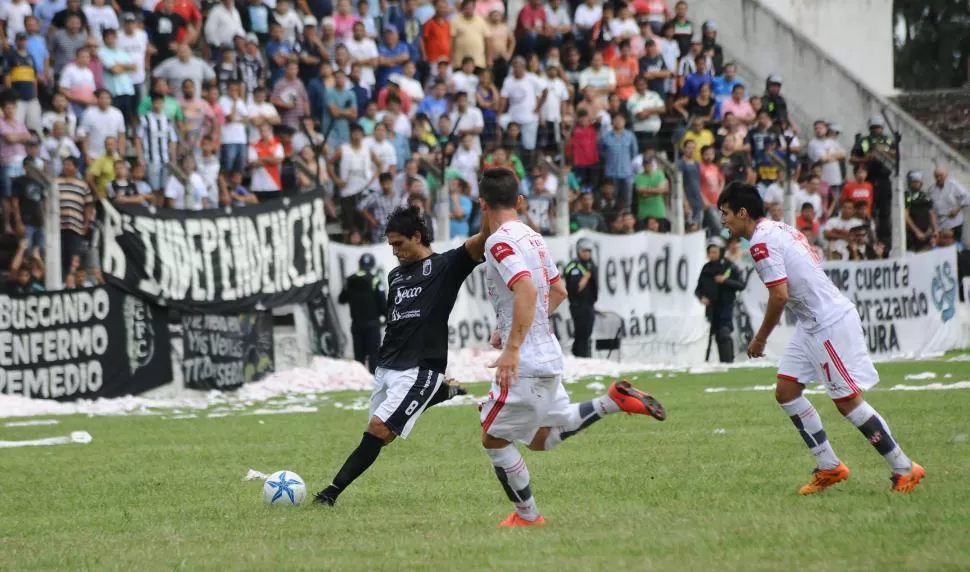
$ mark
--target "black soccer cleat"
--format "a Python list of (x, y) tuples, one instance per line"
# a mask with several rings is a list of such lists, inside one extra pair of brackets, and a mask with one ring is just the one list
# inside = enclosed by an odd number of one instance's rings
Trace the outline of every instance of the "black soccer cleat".
[(317, 505), (334, 506), (336, 499), (332, 497), (327, 493), (326, 489), (325, 489), (315, 494), (313, 504)]
[(455, 397), (468, 394), (468, 390), (463, 386), (459, 383), (452, 379), (446, 379), (443, 384), (447, 387), (448, 392), (447, 399), (451, 399)]

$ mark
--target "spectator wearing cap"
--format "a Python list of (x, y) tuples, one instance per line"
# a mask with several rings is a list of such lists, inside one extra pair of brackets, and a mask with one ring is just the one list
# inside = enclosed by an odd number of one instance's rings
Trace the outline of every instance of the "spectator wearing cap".
[(461, 12), (453, 18), (450, 24), (450, 31), (452, 36), (451, 63), (456, 66), (467, 57), (471, 58), (476, 68), (483, 70), (490, 66), (492, 59), (490, 40), (490, 27), (482, 17), (475, 13), (475, 0), (461, 0)]
[(837, 135), (832, 133), (829, 124), (819, 119), (814, 125), (814, 138), (809, 142), (807, 151), (809, 158), (812, 162), (821, 163), (821, 176), (823, 181), (829, 185), (829, 203), (835, 205), (839, 203), (843, 182), (841, 162), (846, 158), (846, 154), (838, 140)]
[(38, 78), (35, 60), (27, 48), (27, 32), (21, 31), (16, 34), (14, 47), (6, 53), (6, 85), (12, 90), (12, 94), (16, 99), (16, 115), (18, 122), (25, 124), (30, 130), (39, 130), (41, 125), (41, 108), (38, 96)]
[(145, 27), (151, 38), (156, 51), (151, 58), (152, 67), (157, 66), (162, 62), (175, 55), (176, 49), (183, 36), (189, 36), (192, 40), (196, 34), (195, 30), (191, 28), (183, 16), (173, 10), (175, 0), (161, 0), (155, 11), (148, 15), (145, 21)]
[(688, 17), (688, 6), (687, 2), (680, 0), (675, 5), (675, 15), (671, 22), (673, 26), (673, 35), (679, 46), (681, 54), (686, 54), (690, 50), (695, 32), (693, 23)]
[(783, 82), (781, 76), (777, 74), (771, 74), (766, 81), (766, 90), (762, 99), (764, 108), (769, 114), (773, 121), (779, 121), (790, 122), (789, 114), (786, 100), (781, 94)]
[(104, 71), (104, 87), (111, 93), (113, 106), (120, 110), (127, 122), (131, 123), (136, 115), (137, 101), (135, 87), (129, 74), (137, 69), (129, 54), (118, 47), (117, 41), (118, 35), (116, 29), (105, 29), (102, 35), (103, 44), (99, 51), (99, 58), (102, 63)]
[(928, 194), (932, 200), (940, 231), (952, 231), (956, 241), (961, 242), (963, 238), (963, 228), (964, 220), (963, 209), (970, 205), (970, 193), (959, 183), (953, 179), (943, 167), (937, 167), (934, 171), (934, 184), (929, 187)]
[(219, 0), (219, 2), (212, 6), (206, 14), (204, 29), (205, 40), (209, 47), (214, 61), (220, 60), (219, 55), (223, 50), (234, 50), (234, 37), (245, 36), (246, 32), (243, 27), (241, 15), (237, 9), (233, 0)]
[(674, 72), (669, 69), (660, 53), (659, 40), (647, 40), (645, 44), (645, 55), (639, 59), (638, 67), (647, 84), (647, 89), (652, 92), (664, 97), (672, 91)]
[(907, 187), (905, 193), (906, 242), (907, 250), (915, 252), (922, 252), (932, 249), (938, 231), (937, 216), (932, 199), (923, 189), (923, 174), (919, 171), (910, 171), (907, 175)]
[[(146, 70), (145, 65), (147, 56), (156, 49), (149, 41), (146, 31), (137, 25), (138, 18), (135, 14), (127, 12), (122, 15), (122, 28), (117, 37), (117, 49), (127, 53), (131, 62), (135, 66), (134, 70), (127, 72), (135, 90), (136, 101), (145, 95)], [(134, 126), (134, 116), (129, 123)]]
[(398, 30), (392, 26), (388, 26), (383, 29), (383, 41), (378, 47), (378, 56), (376, 76), (376, 92), (380, 92), (387, 84), (390, 75), (403, 73), (403, 65), (411, 58), (408, 46), (401, 42)]
[(201, 91), (203, 83), (216, 78), (215, 72), (207, 62), (193, 55), (191, 48), (188, 44), (180, 44), (177, 49), (176, 55), (165, 60), (153, 70), (152, 76), (156, 78), (163, 78), (167, 80), (170, 88), (177, 96), (181, 96), (182, 83), (186, 80), (191, 80), (194, 84), (197, 93)]
[(872, 183), (874, 191), (874, 200), (872, 204), (872, 214), (876, 222), (876, 232), (882, 242), (890, 242), (892, 234), (891, 229), (892, 196), (893, 192), (891, 179), (897, 157), (897, 143), (892, 135), (884, 132), (885, 123), (882, 116), (873, 116), (868, 120), (869, 134), (859, 139), (851, 152), (850, 161), (857, 165), (865, 163), (868, 171), (868, 181)]
[(711, 58), (712, 66), (712, 70), (715, 75), (720, 75), (724, 70), (724, 63), (723, 48), (717, 41), (717, 26), (716, 22), (712, 20), (707, 20), (702, 27), (702, 45), (704, 53)]
[(260, 41), (257, 35), (251, 32), (247, 34), (244, 49), (238, 58), (237, 63), (239, 70), (238, 76), (242, 79), (247, 97), (252, 96), (257, 86), (266, 84), (268, 73), (268, 68), (261, 52)]

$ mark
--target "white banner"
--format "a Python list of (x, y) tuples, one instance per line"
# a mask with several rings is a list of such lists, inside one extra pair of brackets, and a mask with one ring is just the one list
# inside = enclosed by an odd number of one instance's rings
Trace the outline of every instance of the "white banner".
[[(823, 263), (823, 267), (833, 282), (856, 306), (861, 319), (870, 354), (880, 357), (901, 356), (915, 357), (935, 354), (963, 346), (958, 294), (959, 288), (955, 246), (918, 254), (908, 253), (906, 258), (863, 262), (835, 261)], [(767, 300), (767, 290), (749, 267), (750, 278), (741, 298), (755, 332), (760, 326)], [(787, 308), (780, 324), (774, 331), (767, 344), (767, 356), (776, 359), (782, 355), (794, 330), (794, 318)]]
[[(598, 316), (594, 338), (613, 337), (613, 333), (595, 336), (609, 322), (616, 323), (622, 337), (620, 354), (623, 362), (688, 365), (703, 363), (709, 329), (703, 307), (693, 295), (701, 268), (706, 261), (703, 232), (686, 235), (660, 234), (644, 232), (630, 235), (609, 235), (582, 231), (567, 237), (546, 237), (547, 244), (560, 269), (573, 257), (575, 241), (585, 237), (594, 243), (594, 261), (598, 267), (599, 297), (596, 309), (611, 316)], [(452, 312), (450, 322), (450, 343), (452, 348), (487, 347), (495, 315), (486, 293), (484, 265), (480, 265), (468, 278)], [(397, 263), (388, 245), (353, 246), (331, 243), (329, 250), (329, 274), (331, 290), (335, 295), (341, 291), (346, 277), (357, 270), (359, 256), (369, 252), (375, 256), (377, 263), (376, 273), (383, 278)], [(554, 318), (553, 324), (565, 352), (569, 351), (573, 330), (567, 303), (563, 303)], [(350, 320), (348, 306), (338, 306), (338, 313), (345, 336), (350, 340)], [(434, 251), (439, 252), (458, 246), (461, 240), (448, 244), (434, 243)]]

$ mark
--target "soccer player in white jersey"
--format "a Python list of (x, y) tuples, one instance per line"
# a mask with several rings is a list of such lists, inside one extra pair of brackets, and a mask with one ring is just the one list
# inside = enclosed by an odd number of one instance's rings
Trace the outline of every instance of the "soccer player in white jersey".
[(910, 459), (897, 443), (886, 422), (875, 409), (864, 400), (862, 393), (879, 382), (878, 375), (869, 357), (860, 320), (854, 304), (839, 291), (822, 270), (819, 256), (799, 231), (786, 224), (768, 219), (758, 190), (752, 185), (732, 183), (720, 195), (718, 202), (723, 224), (733, 236), (747, 239), (757, 273), (770, 292), (762, 324), (748, 347), (749, 358), (763, 357), (766, 342), (787, 305), (797, 319), (795, 332), (778, 366), (776, 399), (816, 458), (817, 465), (810, 482), (800, 488), (799, 493), (805, 495), (817, 493), (848, 478), (850, 470), (838, 458), (827, 438), (819, 414), (802, 394), (805, 384), (811, 381), (822, 381), (839, 411), (857, 428), (892, 467), (892, 490), (910, 493), (925, 475), (924, 468)]
[(480, 204), (492, 232), (485, 245), (487, 290), (497, 314), (499, 340), (493, 339), (493, 346), (505, 348), (495, 363), (496, 376), (487, 401), (481, 408), (482, 442), (508, 498), (514, 503), (515, 511), (498, 526), (506, 527), (544, 525), (531, 492), (529, 471), (514, 441), (520, 441), (533, 450), (549, 450), (606, 415), (619, 412), (648, 415), (662, 421), (667, 416), (661, 404), (650, 395), (638, 390), (625, 380), (613, 383), (607, 394), (583, 403), (571, 403), (561, 383), (563, 368), (562, 352), (548, 317), (566, 297), (566, 291), (542, 236), (518, 220), (516, 208), (519, 199), (518, 180), (512, 171), (501, 167), (484, 171), (480, 185)]

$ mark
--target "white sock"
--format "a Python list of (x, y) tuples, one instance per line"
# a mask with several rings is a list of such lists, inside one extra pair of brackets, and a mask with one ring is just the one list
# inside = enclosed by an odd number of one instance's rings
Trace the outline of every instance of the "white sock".
[(496, 475), (503, 487), (509, 499), (515, 506), (516, 513), (523, 519), (534, 521), (539, 517), (537, 506), (530, 487), (530, 476), (524, 459), (514, 444), (510, 444), (505, 447), (498, 449), (485, 449), (494, 467)]
[(602, 395), (591, 400), (595, 408), (595, 411), (601, 416), (620, 412), (620, 406), (612, 398), (607, 395)]
[(780, 405), (789, 416), (792, 422), (811, 451), (816, 458), (816, 462), (819, 469), (831, 469), (837, 467), (840, 462), (830, 444), (824, 431), (820, 417), (811, 403), (805, 397), (800, 397), (790, 402)]
[(570, 404), (564, 425), (551, 428), (544, 444), (544, 450), (550, 450), (556, 447), (564, 440), (587, 428), (607, 414), (616, 411), (608, 411), (604, 414), (605, 404), (598, 403), (605, 399), (611, 403), (618, 412), (618, 406), (608, 396), (602, 396), (586, 402)]
[(857, 427), (878, 452), (883, 456), (894, 472), (901, 474), (909, 473), (912, 468), (912, 462), (895, 441), (885, 420), (867, 402), (863, 402), (849, 413), (845, 418)]

